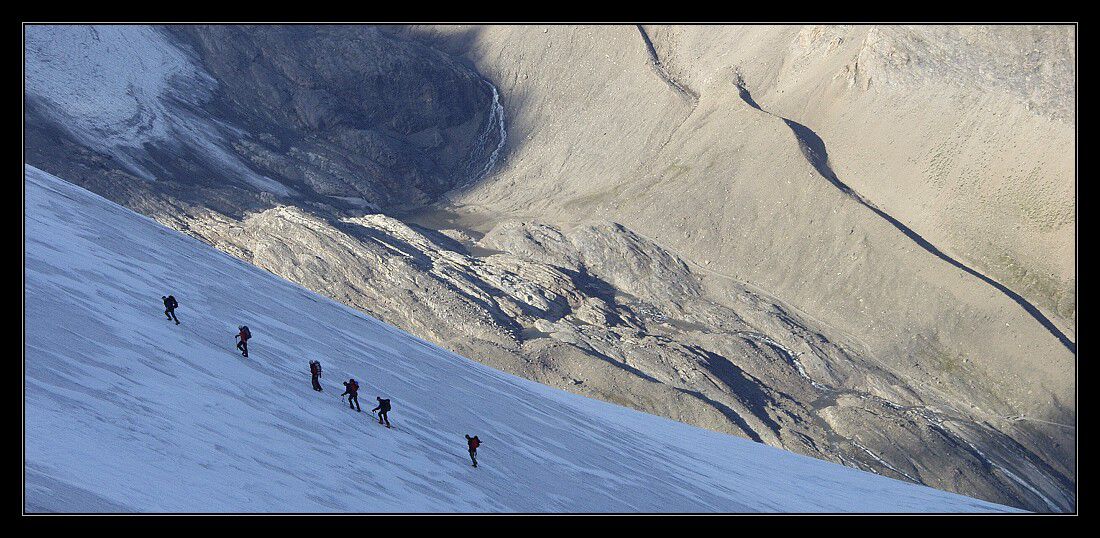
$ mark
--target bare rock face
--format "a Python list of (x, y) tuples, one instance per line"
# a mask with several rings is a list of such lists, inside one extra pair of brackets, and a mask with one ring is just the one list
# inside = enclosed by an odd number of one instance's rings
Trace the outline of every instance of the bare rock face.
[(479, 241), (479, 245), (535, 260), (541, 260), (574, 270), (605, 276), (611, 289), (638, 296), (652, 296), (671, 303), (700, 297), (701, 290), (698, 283), (684, 262), (670, 255), (621, 225), (612, 223), (590, 224), (576, 228), (567, 236), (556, 228), (545, 224), (520, 222), (506, 222), (494, 228)]
[[(1062, 511), (1075, 506), (1072, 436), (1054, 426), (1071, 413), (1063, 347), (1002, 294), (929, 253), (882, 217), (899, 206), (861, 176), (868, 167), (844, 164), (862, 139), (846, 135), (833, 154), (834, 134), (850, 134), (815, 106), (799, 107), (794, 97), (834, 86), (861, 94), (925, 84), (924, 72), (946, 63), (983, 66), (1005, 55), (987, 47), (987, 56), (967, 54), (965, 44), (993, 39), (970, 30), (903, 32), (870, 28), (749, 28), (743, 34), (674, 28), (586, 27), (522, 28), (175, 27), (121, 37), (148, 40), (176, 62), (193, 62), (193, 79), (217, 82), (190, 100), (169, 82), (149, 99), (170, 136), (119, 151), (89, 142), (60, 122), (65, 101), (39, 82), (28, 85), (27, 162), (73, 181), (258, 266), (485, 364), (559, 388), (881, 474), (1033, 510)], [(1031, 105), (1047, 121), (1063, 121), (1065, 101), (1009, 66), (990, 69), (982, 86)], [(1042, 40), (1027, 32), (1014, 36), (1012, 57), (1059, 70)], [(918, 218), (911, 226), (958, 249), (970, 244)], [(34, 65), (40, 82), (60, 68), (47, 62)], [(69, 37), (94, 52), (97, 41), (78, 32)], [(863, 200), (836, 187), (842, 177), (848, 190), (871, 189)], [(760, 53), (750, 62), (752, 47), (782, 51), (782, 58)], [(151, 181), (137, 171), (160, 171)]]
[(256, 147), (241, 145), (238, 149), (255, 166), (325, 197), (359, 198), (380, 206), (425, 203), (460, 182), (476, 179), (499, 140), (491, 86), (475, 72), (450, 57), (414, 41), (393, 38), (380, 28), (360, 26), (184, 26), (168, 28), (193, 46), (203, 66), (219, 81), (218, 103), (225, 116), (243, 125), (257, 138)]

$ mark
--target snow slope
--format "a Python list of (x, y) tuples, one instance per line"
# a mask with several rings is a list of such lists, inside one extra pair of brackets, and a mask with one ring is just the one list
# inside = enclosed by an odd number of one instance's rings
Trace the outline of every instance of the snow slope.
[[(673, 511), (677, 512), (834, 511), (1009, 511), (1013, 509), (871, 474), (571, 394), (505, 374), (456, 355), (243, 262), (32, 167), (25, 168), (25, 507), (26, 511), (191, 512), (448, 512), (452, 511), (553, 512)], [(376, 394), (392, 398), (394, 430), (374, 425), (368, 412)], [(338, 397), (341, 380), (360, 379), (364, 414), (348, 410)], [(233, 350), (235, 326), (244, 323), (254, 331), (248, 361)], [(164, 319), (159, 297), (170, 292), (180, 300), (180, 327)], [(324, 394), (310, 390), (307, 361), (316, 358), (325, 365)], [(483, 438), (478, 469), (470, 467), (463, 437), (466, 432)]]

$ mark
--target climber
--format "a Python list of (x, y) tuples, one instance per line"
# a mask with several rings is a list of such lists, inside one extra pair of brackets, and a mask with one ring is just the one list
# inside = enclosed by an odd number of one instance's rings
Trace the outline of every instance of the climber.
[(162, 296), (162, 301), (165, 307), (165, 314), (169, 320), (174, 320), (177, 326), (180, 322), (173, 311), (179, 306), (174, 296), (170, 295), (168, 296)]
[(349, 407), (356, 409), (359, 413), (361, 410), (357, 397), (357, 393), (359, 386), (357, 382), (352, 378), (342, 384), (347, 388), (341, 396), (348, 395), (348, 399)]
[(240, 340), (236, 345), (237, 349), (241, 350), (243, 357), (248, 357), (247, 341), (251, 338), (251, 333), (247, 326), (239, 326), (239, 332), (235, 337)]
[(310, 366), (310, 373), (311, 373), (313, 389), (316, 391), (324, 391), (319, 382), (319, 379), (322, 374), (322, 369), (320, 364), (318, 360), (313, 360), (309, 362)]
[(389, 399), (383, 399), (380, 397), (375, 397), (378, 402), (378, 406), (370, 411), (378, 411), (379, 420), (379, 424), (385, 424), (387, 428), (391, 427), (387, 414), (391, 408)]
[(480, 441), (476, 435), (472, 437), (467, 434), (465, 436), (467, 440), (469, 453), (473, 464), (472, 466), (476, 468), (478, 466), (476, 456), (476, 451), (480, 444)]

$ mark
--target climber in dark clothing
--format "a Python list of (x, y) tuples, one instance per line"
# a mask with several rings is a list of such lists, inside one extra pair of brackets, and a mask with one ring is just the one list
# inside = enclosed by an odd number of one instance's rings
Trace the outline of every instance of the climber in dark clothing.
[(467, 440), (469, 453), (473, 464), (472, 466), (476, 468), (478, 466), (476, 456), (476, 451), (480, 444), (480, 441), (476, 435), (472, 437), (467, 434), (465, 436)]
[(163, 303), (166, 309), (165, 314), (169, 320), (174, 320), (178, 326), (180, 322), (173, 311), (179, 306), (174, 296), (170, 295), (168, 296), (162, 296)]
[(236, 344), (237, 349), (241, 350), (243, 357), (248, 357), (247, 340), (251, 338), (251, 333), (247, 326), (239, 326), (239, 332), (236, 336), (240, 341)]
[(319, 379), (322, 374), (322, 369), (320, 364), (318, 360), (310, 361), (310, 369), (312, 380), (313, 389), (316, 391), (324, 391), (319, 382)]
[(353, 378), (343, 384), (346, 388), (345, 392), (340, 396), (348, 395), (349, 407), (356, 409), (359, 413), (361, 410), (357, 397), (357, 393), (359, 386), (357, 382)]
[(371, 410), (373, 412), (378, 410), (379, 422), (381, 424), (385, 423), (386, 427), (391, 427), (387, 414), (391, 410), (390, 399), (383, 399), (380, 397), (376, 397), (376, 399), (379, 403), (377, 407)]

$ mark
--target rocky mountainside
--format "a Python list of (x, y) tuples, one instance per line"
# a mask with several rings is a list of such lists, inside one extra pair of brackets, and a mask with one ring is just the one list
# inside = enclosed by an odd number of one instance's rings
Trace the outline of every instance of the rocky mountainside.
[[(1013, 506), (1043, 511), (1073, 509), (1075, 433), (1072, 230), (1072, 172), (1051, 147), (1073, 132), (1065, 95), (1064, 32), (1052, 29), (1007, 36), (897, 28), (735, 28), (540, 27), (432, 28), (190, 27), (30, 27), (27, 40), (27, 160), (238, 257), (476, 360), (549, 385), (840, 463)], [(1045, 158), (1024, 185), (958, 155), (974, 178), (948, 165), (927, 180), (929, 134), (953, 133), (969, 151), (998, 156), (1019, 144), (893, 108), (904, 94), (928, 110), (955, 111), (1048, 143), (1026, 149)], [(1006, 57), (1030, 59), (1035, 69), (991, 69), (974, 84), (944, 66), (987, 65)], [(896, 148), (885, 136), (869, 137), (853, 126), (927, 134), (918, 143)], [(1039, 210), (1006, 211), (1014, 190), (1042, 194), (1028, 198)], [(87, 102), (114, 97), (113, 116), (87, 111)], [(839, 74), (852, 56), (864, 66), (852, 84)], [(945, 207), (943, 199), (972, 205), (971, 217)], [(995, 197), (960, 185), (1005, 185)], [(1017, 224), (983, 236), (966, 219), (986, 226)], [(994, 251), (1014, 258), (1015, 270), (995, 264)], [(890, 122), (868, 122), (873, 112), (887, 114)], [(147, 66), (173, 66), (156, 78)], [(74, 90), (74, 79), (97, 81)], [(1039, 53), (1023, 54), (1028, 38)], [(81, 49), (84, 62), (65, 62)]]

